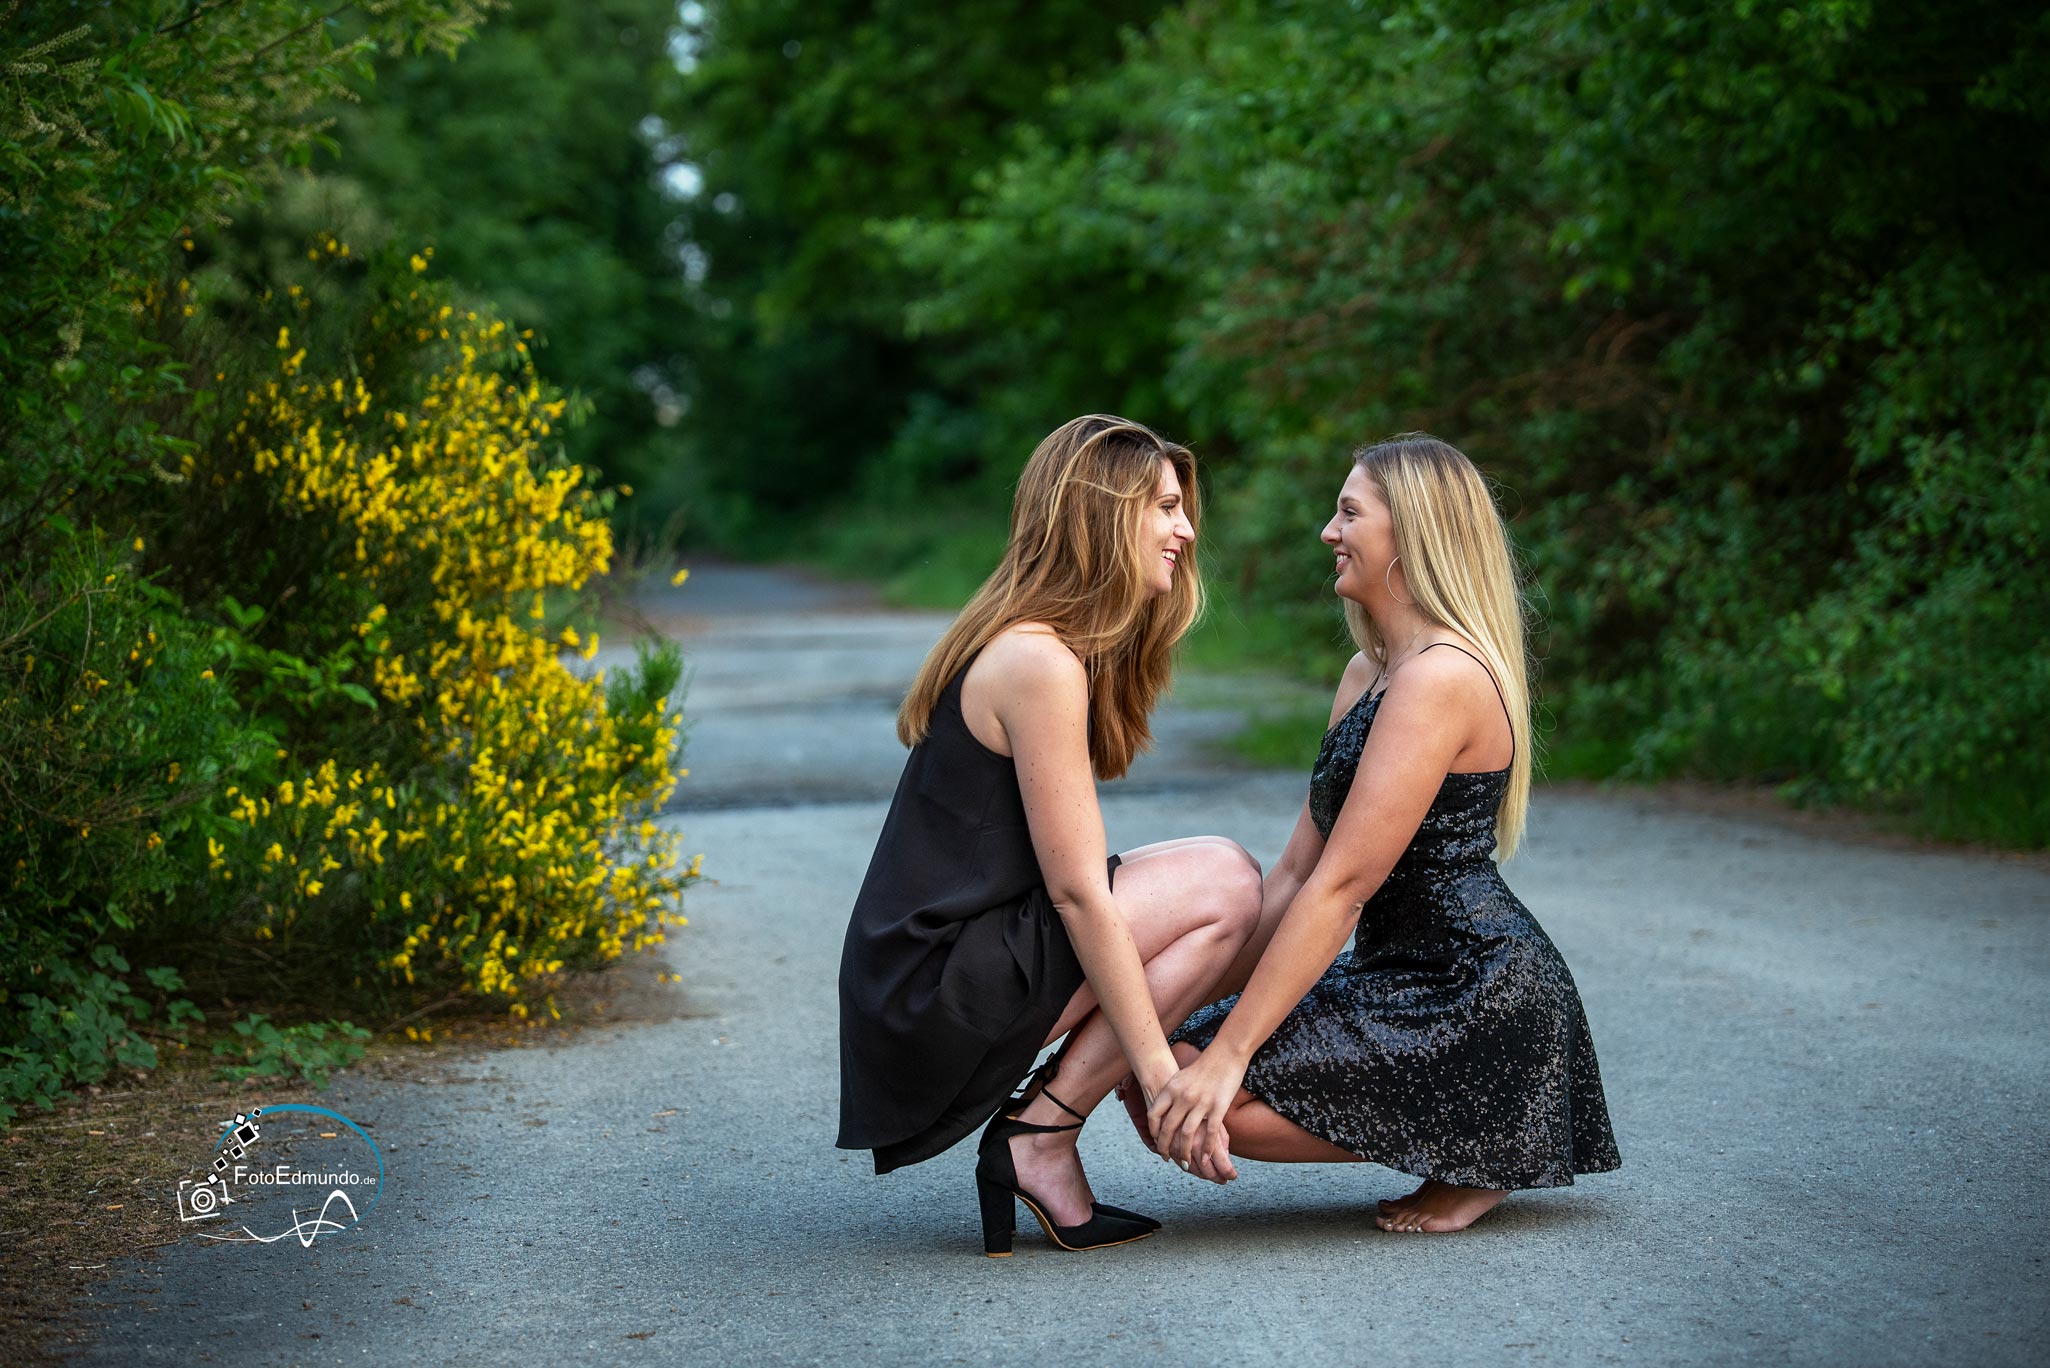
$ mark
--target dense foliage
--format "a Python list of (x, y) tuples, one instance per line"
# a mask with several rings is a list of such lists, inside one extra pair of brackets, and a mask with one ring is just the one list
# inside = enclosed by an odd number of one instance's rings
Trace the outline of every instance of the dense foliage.
[[(689, 421), (682, 426), (678, 491), (695, 535), (790, 554), (811, 539), (794, 541), (783, 516), (793, 502), (819, 504), (872, 474), (891, 513), (911, 512), (924, 478), (972, 477), (989, 448), (981, 408), (956, 387), (949, 351), (906, 335), (902, 309), (923, 283), (871, 230), (876, 220), (904, 214), (947, 221), (971, 199), (978, 179), (1003, 156), (1012, 127), (1041, 113), (1064, 84), (1115, 62), (1119, 27), (1159, 10), (1143, 0), (1050, 0), (1023, 7), (1003, 0), (969, 0), (955, 5), (740, 0), (684, 7), (683, 47), (691, 67), (664, 119), (702, 182), (675, 225), (690, 270), (689, 313), (678, 335)], [(1039, 359), (1061, 366), (1058, 350)]]
[[(568, 646), (594, 657), (599, 642), (568, 625), (548, 631), (550, 593), (576, 594), (608, 569), (613, 547), (602, 499), (548, 443), (565, 405), (536, 375), (526, 342), (502, 321), (454, 308), (439, 290), (405, 283), (376, 290), (365, 336), (328, 374), (312, 370), (288, 323), (277, 328), (272, 373), (183, 460), (184, 487), (202, 495), (178, 516), (180, 553), (165, 577), (185, 586), (237, 580), (272, 604), (297, 603), (274, 627), (253, 607), (236, 625), (249, 649), (231, 656), (254, 699), (278, 657), (359, 667), (364, 684), (341, 683), (340, 699), (372, 708), (374, 719), (294, 728), (292, 753), (267, 778), (224, 790), (232, 833), (209, 843), (209, 868), (254, 921), (257, 935), (324, 962), (351, 953), (404, 976), (504, 997), (524, 1016), (526, 989), (573, 963), (594, 963), (659, 939), (689, 874), (676, 872), (675, 838), (648, 822), (673, 790), (674, 727), (665, 714), (681, 670), (672, 649), (613, 683), (573, 675), (558, 656)], [(343, 260), (348, 245), (329, 238), (323, 256)]]
[[(1750, 3), (1434, 0), (1344, 4), (1189, 0), (1127, 34), (1121, 58), (1058, 68), (1019, 45), (1043, 95), (992, 136), (985, 104), (922, 111), (914, 148), (946, 164), (947, 194), (912, 203), (873, 193), (853, 215), (820, 215), (802, 196), (839, 192), (811, 170), (861, 158), (871, 136), (855, 118), (810, 123), (802, 161), (789, 156), (790, 120), (697, 125), (709, 192), (740, 166), (703, 289), (748, 324), (694, 340), (704, 372), (745, 372), (752, 402), (858, 372), (863, 406), (775, 442), (785, 504), (809, 494), (864, 499), (876, 517), (839, 510), (823, 531), (865, 558), (980, 560), (997, 517), (982, 516), (974, 551), (927, 509), (1001, 506), (1003, 484), (1037, 435), (1075, 412), (1123, 407), (1196, 443), (1216, 485), (1211, 528), (1243, 633), (1321, 674), (1337, 668), (1316, 530), (1355, 442), (1420, 427), (1457, 441), (1496, 478), (1532, 575), (1554, 770), (1768, 778), (1803, 796), (1903, 810), (1931, 831), (2037, 846), (2050, 839), (2050, 767), (2026, 741), (2050, 710), (2050, 590), (2035, 569), (2050, 508), (2050, 268), (2035, 241), (2050, 205), (2050, 17), (2012, 0), (1887, 8), (1851, 0)], [(734, 70), (759, 71), (786, 36), (813, 54), (812, 23), (755, 0), (707, 8), (698, 98), (714, 108)], [(827, 45), (793, 111), (934, 51), (925, 34), (879, 21)], [(868, 319), (888, 371), (833, 366), (773, 338), (765, 320), (806, 318), (830, 278), (832, 317)], [(700, 413), (706, 477), (744, 495), (716, 446), (748, 447), (750, 417)], [(753, 234), (806, 271), (793, 292), (725, 242)]]
[(377, 62), (374, 82), (356, 82), (357, 100), (335, 106), (335, 156), (315, 158), (321, 189), (336, 203), (361, 204), (394, 236), (433, 245), (435, 270), (486, 298), (502, 317), (536, 332), (541, 366), (589, 415), (558, 437), (573, 461), (640, 490), (640, 496), (614, 511), (624, 521), (654, 507), (652, 536), (677, 502), (667, 484), (682, 402), (674, 360), (685, 285), (669, 224), (676, 213), (657, 176), (675, 150), (652, 114), (677, 78), (670, 50), (675, 0), (525, 0), (495, 11), (455, 61), (416, 60), (403, 53)]
[[(370, 76), (374, 60), (456, 50), (488, 6), (415, 0), (338, 7), (260, 0), (238, 5), (132, 2), (6, 6), (0, 51), (0, 803), (0, 1120), (76, 1081), (155, 1062), (154, 1036), (182, 1037), (195, 1015), (187, 984), (316, 1015), (471, 994), (525, 1013), (558, 972), (660, 937), (693, 873), (649, 818), (674, 785), (673, 649), (606, 678), (566, 662), (591, 582), (609, 567), (614, 499), (562, 451), (568, 400), (537, 373), (527, 334), (463, 301), (387, 228), (358, 243), (309, 228), (341, 203), (295, 169), (326, 143), (324, 106)], [(272, 1023), (259, 1015), (237, 1023), (231, 1068), (315, 1075), (361, 1048), (355, 1027)]]

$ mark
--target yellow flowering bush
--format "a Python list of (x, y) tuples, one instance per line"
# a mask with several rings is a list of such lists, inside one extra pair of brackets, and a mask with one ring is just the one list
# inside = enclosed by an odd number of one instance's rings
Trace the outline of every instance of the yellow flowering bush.
[[(674, 790), (678, 725), (668, 710), (681, 665), (673, 647), (644, 651), (632, 669), (572, 669), (564, 657), (592, 662), (600, 642), (553, 618), (608, 569), (613, 550), (603, 494), (551, 449), (567, 403), (538, 378), (527, 340), (499, 319), (458, 308), (416, 276), (426, 261), (414, 255), (376, 304), (363, 348), (328, 368), (311, 361), (289, 322), (277, 327), (271, 373), (248, 387), (222, 441), (185, 459), (187, 483), (275, 513), (279, 534), (264, 559), (308, 607), (295, 647), (364, 682), (337, 684), (331, 726), (299, 728), (298, 745), (281, 751), (274, 783), (228, 791), (231, 834), (208, 842), (209, 874), (224, 894), (255, 917), (258, 937), (335, 944), (340, 930), (394, 980), (502, 998), (522, 1017), (558, 971), (661, 941), (700, 865), (679, 859), (676, 837), (650, 821)], [(350, 249), (329, 237), (312, 256), (346, 262)], [(307, 741), (354, 737), (358, 744), (322, 753)], [(383, 348), (412, 352), (413, 364), (399, 366)], [(349, 689), (373, 706), (348, 710)]]

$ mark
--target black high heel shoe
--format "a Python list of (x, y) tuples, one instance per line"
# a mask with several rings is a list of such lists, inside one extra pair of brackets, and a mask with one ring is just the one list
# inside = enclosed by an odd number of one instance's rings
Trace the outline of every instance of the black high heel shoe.
[[(1056, 1077), (1071, 1042), (1064, 1040), (1061, 1046), (1030, 1074), (1001, 1111), (1005, 1117), (1013, 1116), (1034, 1099), (1033, 1089), (1036, 1084), (1042, 1094), (1049, 1080)], [(1093, 1212), (1139, 1223), (1154, 1231), (1162, 1229), (1162, 1223), (1154, 1218), (1107, 1203), (1092, 1202)], [(1048, 1093), (1048, 1099), (1064, 1112), (1077, 1118), (1076, 1129), (1088, 1119)]]
[(987, 1125), (979, 1143), (976, 1177), (986, 1256), (1009, 1257), (1016, 1228), (1014, 1200), (1024, 1202), (1052, 1242), (1060, 1249), (1074, 1251), (1107, 1247), (1143, 1239), (1161, 1228), (1157, 1220), (1102, 1203), (1094, 1203), (1091, 1219), (1078, 1225), (1056, 1225), (1038, 1201), (1019, 1186), (1009, 1142), (1015, 1135), (1079, 1130), (1086, 1118), (1051, 1094), (1044, 1084), (1058, 1072), (1058, 1054), (1027, 1080), (1026, 1088), (1039, 1082), (1041, 1095), (1078, 1120), (1072, 1124), (1047, 1126), (1024, 1122), (1009, 1114), (1030, 1100), (1021, 1093)]

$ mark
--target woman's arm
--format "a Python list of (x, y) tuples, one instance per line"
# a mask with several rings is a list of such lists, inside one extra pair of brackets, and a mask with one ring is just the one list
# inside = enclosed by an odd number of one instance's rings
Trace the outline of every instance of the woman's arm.
[(1139, 1082), (1151, 1095), (1176, 1071), (1134, 941), (1111, 893), (1105, 836), (1088, 748), (1088, 681), (1082, 664), (1049, 630), (1007, 632), (986, 650), (995, 688), (983, 693), (1013, 756), (1030, 833), (1046, 889), (1064, 924), (1087, 979)]
[[(1278, 896), (1283, 909), (1307, 880), (1321, 859), (1326, 842), (1314, 823), (1306, 800), (1283, 853), (1273, 867), (1263, 893), (1263, 923), (1266, 907)], [(1327, 722), (1327, 732), (1348, 714), (1378, 676), (1378, 667), (1363, 653), (1356, 653), (1348, 663), (1335, 693)]]
[[(1221, 998), (1244, 989), (1286, 910), (1317, 865), (1326, 844), (1305, 803), (1282, 853), (1263, 880), (1261, 913), (1254, 932), (1217, 985), (1214, 996)], [(1326, 729), (1335, 726), (1358, 701), (1379, 671), (1364, 654), (1356, 654), (1348, 665), (1335, 693)]]
[(1225, 1139), (1221, 1120), (1238, 1092), (1249, 1059), (1339, 955), (1365, 906), (1406, 849), (1455, 760), (1485, 716), (1472, 686), (1492, 687), (1455, 652), (1415, 656), (1390, 685), (1363, 750), (1353, 785), (1316, 864), (1294, 895), (1239, 1000), (1204, 1054), (1157, 1093), (1149, 1115), (1162, 1153), (1173, 1159), (1193, 1158), (1199, 1143), (1218, 1164)]

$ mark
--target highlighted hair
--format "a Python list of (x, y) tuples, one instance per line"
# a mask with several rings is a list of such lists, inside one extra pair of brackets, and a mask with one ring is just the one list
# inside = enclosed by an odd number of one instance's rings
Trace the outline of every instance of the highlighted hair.
[(998, 633), (1021, 622), (1043, 622), (1082, 660), (1088, 676), (1090, 756), (1098, 779), (1120, 778), (1151, 741), (1149, 715), (1170, 679), (1173, 647), (1200, 615), (1203, 593), (1192, 544), (1180, 553), (1170, 592), (1158, 596), (1148, 589), (1157, 556), (1139, 542), (1166, 460), (1181, 484), (1182, 507), (1192, 527), (1198, 526), (1198, 496), (1193, 453), (1126, 419), (1100, 414), (1071, 419), (1040, 442), (1020, 475), (1003, 559), (928, 655), (898, 714), (898, 737), (908, 747), (924, 739), (937, 701), (955, 675)]
[[(1472, 644), (1491, 670), (1507, 710), (1514, 740), (1509, 782), (1496, 823), (1496, 858), (1507, 861), (1519, 846), (1527, 815), (1532, 765), (1530, 676), (1525, 623), (1507, 530), (1481, 474), (1468, 457), (1444, 441), (1422, 433), (1406, 433), (1356, 450), (1352, 460), (1374, 481), (1391, 512), (1396, 548), (1415, 605), (1438, 625), (1455, 632)], [(1359, 649), (1384, 669), (1388, 662), (1387, 647), (1361, 604), (1345, 603), (1346, 620)]]

